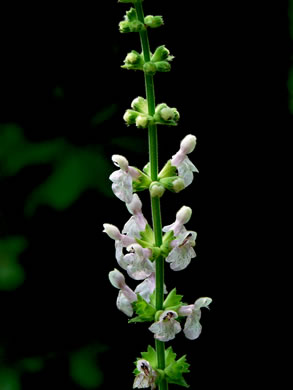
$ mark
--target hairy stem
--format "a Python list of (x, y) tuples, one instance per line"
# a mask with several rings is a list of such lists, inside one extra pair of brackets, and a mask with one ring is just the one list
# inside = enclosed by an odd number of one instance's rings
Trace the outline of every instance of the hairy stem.
[[(151, 177), (152, 181), (156, 181), (158, 177), (158, 149), (157, 126), (151, 123), (148, 128), (149, 153)], [(156, 261), (156, 309), (160, 311), (163, 307), (164, 295), (164, 259), (161, 255)], [(155, 244), (159, 247), (162, 243), (162, 227), (160, 207), (160, 198), (151, 198), (152, 215), (155, 240)], [(153, 76), (145, 74), (145, 85), (148, 108), (149, 115), (154, 115), (155, 111), (155, 96)], [(140, 38), (145, 62), (149, 62), (151, 56), (147, 30), (145, 30), (140, 32)], [(165, 366), (165, 346), (163, 342), (156, 340), (156, 348), (158, 364), (158, 368), (164, 370)], [(144, 14), (141, 1), (134, 2), (139, 21), (140, 20), (144, 24)], [(168, 390), (168, 384), (166, 380), (163, 380), (159, 386), (159, 390)]]

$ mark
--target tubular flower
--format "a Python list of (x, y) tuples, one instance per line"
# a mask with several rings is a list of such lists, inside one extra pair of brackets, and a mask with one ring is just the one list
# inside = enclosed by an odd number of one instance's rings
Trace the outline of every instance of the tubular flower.
[(167, 257), (166, 262), (170, 263), (170, 268), (175, 271), (179, 271), (185, 269), (190, 263), (192, 258), (196, 257), (196, 254), (193, 248), (195, 246), (195, 242), (197, 234), (193, 231), (188, 231), (184, 228), (185, 231), (183, 231), (178, 235), (177, 239), (171, 242), (171, 246), (173, 248)]
[(133, 388), (146, 388), (151, 387), (151, 390), (155, 389), (156, 388), (156, 384), (155, 383), (157, 375), (156, 371), (152, 369), (149, 362), (143, 359), (141, 359), (137, 361), (137, 369), (139, 373), (135, 378), (133, 386)]
[(182, 306), (179, 310), (179, 315), (183, 316), (187, 316), (184, 328), (184, 333), (187, 338), (191, 340), (197, 339), (201, 333), (202, 327), (200, 323), (201, 313), (201, 308), (204, 307), (208, 308), (209, 305), (212, 301), (212, 299), (207, 297), (197, 299), (193, 305), (186, 306)]
[(131, 317), (133, 314), (132, 302), (136, 301), (137, 300), (137, 296), (134, 291), (129, 288), (130, 287), (126, 285), (124, 276), (121, 272), (116, 269), (115, 269), (109, 273), (109, 279), (111, 283), (115, 288), (119, 289), (119, 292), (116, 303), (118, 309), (128, 316)]
[(128, 210), (132, 216), (126, 223), (123, 228), (122, 233), (129, 235), (128, 236), (140, 238), (140, 232), (145, 230), (146, 225), (147, 221), (143, 215), (142, 210), (142, 203), (140, 199), (137, 194), (133, 194), (132, 200), (130, 203), (126, 203), (126, 206)]
[(133, 167), (129, 166), (127, 159), (125, 157), (118, 155), (113, 155), (112, 160), (116, 166), (117, 166), (121, 169), (115, 171), (110, 175), (109, 179), (113, 182), (112, 189), (115, 195), (121, 200), (129, 204), (132, 200), (133, 194), (132, 180), (137, 179), (140, 175), (138, 171)]
[(175, 338), (175, 335), (181, 331), (181, 327), (179, 322), (175, 319), (179, 317), (178, 316), (178, 315), (175, 311), (171, 310), (165, 310), (160, 316), (158, 321), (152, 324), (149, 328), (151, 332), (155, 333), (154, 337), (159, 340), (165, 342), (166, 342)]
[(194, 149), (196, 145), (196, 137), (192, 135), (187, 135), (181, 142), (179, 151), (172, 157), (171, 161), (171, 165), (176, 167), (178, 172), (179, 176), (183, 178), (185, 186), (186, 187), (192, 183), (193, 179), (193, 172), (198, 172), (198, 171), (194, 164), (190, 160), (187, 156), (187, 154), (191, 153)]
[(126, 249), (131, 253), (126, 254), (120, 261), (120, 266), (127, 271), (130, 277), (136, 280), (142, 280), (150, 276), (154, 271), (154, 265), (149, 259), (152, 253), (150, 249), (146, 248), (142, 248), (139, 244), (133, 244)]

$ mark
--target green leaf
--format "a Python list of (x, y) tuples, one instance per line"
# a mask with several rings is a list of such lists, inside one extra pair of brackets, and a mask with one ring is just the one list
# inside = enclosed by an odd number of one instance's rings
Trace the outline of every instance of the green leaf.
[(168, 160), (168, 161), (159, 173), (158, 178), (161, 179), (168, 177), (176, 176), (177, 172), (177, 168), (176, 167), (171, 165), (171, 160)]
[(150, 177), (138, 169), (136, 167), (136, 169), (140, 174), (140, 175), (137, 179), (133, 180), (133, 191), (136, 192), (142, 191), (148, 188), (150, 188), (149, 187), (151, 183), (152, 182)]
[(161, 252), (165, 258), (166, 258), (172, 249), (170, 245), (171, 242), (176, 238), (174, 234), (173, 230), (171, 230), (164, 234), (163, 239), (163, 243), (160, 248), (161, 250)]
[(148, 361), (153, 369), (156, 369), (158, 364), (157, 363), (157, 355), (155, 349), (149, 345), (147, 351), (148, 352), (142, 352), (141, 354), (142, 358)]
[(155, 307), (148, 303), (138, 294), (137, 295), (138, 300), (132, 303), (134, 310), (138, 316), (128, 321), (129, 323), (144, 322), (150, 322), (154, 321), (156, 311)]
[(143, 171), (150, 177), (151, 176), (150, 167), (150, 163), (149, 162), (144, 166)]
[(126, 16), (128, 20), (129, 21), (131, 22), (137, 20), (137, 14), (135, 8), (130, 8), (130, 10), (126, 11)]
[(27, 244), (26, 240), (20, 236), (14, 236), (4, 239), (0, 240), (0, 290), (4, 290), (9, 291), (14, 289), (20, 286), (23, 282), (25, 278), (25, 274), (23, 268), (18, 262), (18, 258), (21, 253), (26, 248)]
[(184, 378), (183, 379), (183, 374), (186, 373), (190, 372), (189, 369), (189, 365), (186, 360), (186, 355), (182, 356), (181, 358), (176, 361), (176, 353), (174, 353), (172, 347), (169, 347), (165, 352), (165, 357), (166, 367), (164, 371), (167, 379), (168, 383), (171, 383), (179, 385), (185, 387), (189, 387)]
[(145, 230), (141, 232), (140, 233), (141, 239), (146, 242), (147, 242), (152, 246), (154, 246), (154, 240), (155, 242), (154, 233), (152, 229), (149, 224), (147, 224)]
[(150, 304), (155, 307), (156, 307), (156, 290), (154, 290), (152, 294), (150, 296)]
[(0, 370), (0, 389), (3, 390), (21, 390), (21, 384), (18, 372), (16, 370), (6, 367), (1, 367)]
[(83, 388), (88, 389), (95, 389), (98, 387), (100, 387), (103, 382), (103, 373), (98, 363), (98, 355), (105, 350), (105, 346), (96, 345), (91, 346), (87, 346), (75, 351), (71, 354), (69, 362), (70, 364), (70, 375), (73, 381)]
[(163, 304), (163, 308), (166, 309), (175, 306), (181, 305), (182, 304), (181, 300), (182, 302), (183, 295), (180, 295), (176, 294), (176, 288), (174, 288), (168, 295), (165, 300)]

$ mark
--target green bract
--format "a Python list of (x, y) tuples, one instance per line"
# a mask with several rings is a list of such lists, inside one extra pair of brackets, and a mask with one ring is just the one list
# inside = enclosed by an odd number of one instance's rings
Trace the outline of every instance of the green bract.
[(145, 27), (144, 23), (140, 22), (137, 17), (137, 13), (135, 9), (136, 8), (132, 8), (128, 11), (127, 11), (125, 17), (124, 15), (124, 20), (119, 23), (119, 29), (121, 33), (138, 32), (145, 30), (146, 27)]
[(157, 28), (163, 25), (164, 23), (162, 16), (157, 16), (149, 15), (145, 17), (144, 20), (145, 25), (146, 25), (151, 28)]
[(144, 322), (150, 322), (154, 321), (155, 317), (156, 311), (155, 307), (151, 304), (147, 303), (138, 293), (137, 295), (137, 301), (133, 302), (132, 306), (137, 316), (128, 321), (129, 323)]
[[(185, 387), (189, 387), (182, 375), (189, 372), (189, 365), (186, 360), (186, 355), (182, 356), (180, 359), (176, 360), (176, 353), (174, 353), (171, 345), (165, 352), (165, 361), (166, 369), (162, 370), (158, 368), (158, 364), (156, 351), (150, 346), (148, 346), (147, 352), (142, 352), (141, 355), (143, 359), (147, 361), (150, 365), (157, 373), (157, 378), (156, 383), (159, 385), (164, 378), (170, 383)], [(133, 374), (137, 375), (139, 372), (136, 368)], [(137, 365), (138, 358), (134, 364)]]

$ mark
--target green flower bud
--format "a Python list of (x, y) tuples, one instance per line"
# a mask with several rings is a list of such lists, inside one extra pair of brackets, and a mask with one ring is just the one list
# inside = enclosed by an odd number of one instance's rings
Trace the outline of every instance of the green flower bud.
[(171, 177), (169, 177), (161, 179), (160, 178), (160, 183), (167, 189), (173, 192), (177, 193), (184, 189), (185, 187), (184, 181), (181, 177), (175, 176)]
[(164, 24), (162, 16), (157, 16), (149, 15), (145, 17), (144, 20), (145, 25), (146, 25), (151, 28), (157, 28), (163, 25)]
[(151, 196), (152, 198), (156, 197), (160, 198), (164, 194), (165, 190), (164, 186), (159, 182), (157, 181), (153, 181), (149, 188)]
[(131, 32), (131, 27), (129, 22), (125, 20), (119, 23), (119, 31), (122, 33), (127, 33)]
[(167, 108), (163, 108), (160, 112), (160, 115), (163, 120), (166, 121), (172, 120), (174, 117), (174, 113), (172, 109), (168, 107), (165, 107)]
[(135, 122), (137, 127), (140, 128), (146, 128), (148, 125), (148, 117), (145, 115), (138, 115)]
[(157, 61), (159, 62), (155, 62), (155, 64), (157, 71), (162, 72), (169, 72), (171, 70), (171, 66), (169, 62), (165, 61)]
[(157, 69), (157, 67), (155, 63), (151, 62), (147, 62), (143, 65), (143, 69), (146, 74), (153, 75), (156, 73)]
[(133, 50), (129, 53), (128, 53), (124, 61), (124, 65), (121, 67), (125, 69), (142, 70), (143, 68), (144, 61), (143, 56), (136, 51), (134, 50)]
[(157, 48), (151, 58), (151, 61), (155, 62), (160, 61), (171, 61), (174, 57), (175, 56), (170, 56), (170, 51), (164, 46), (166, 45), (162, 45)]
[(137, 97), (132, 101), (131, 106), (133, 109), (134, 110), (138, 111), (139, 113), (148, 114), (148, 107), (147, 100), (142, 97)]
[(123, 118), (127, 124), (127, 125), (134, 124), (135, 124), (137, 116), (139, 115), (139, 113), (133, 110), (128, 109), (128, 111), (127, 109), (123, 117)]

